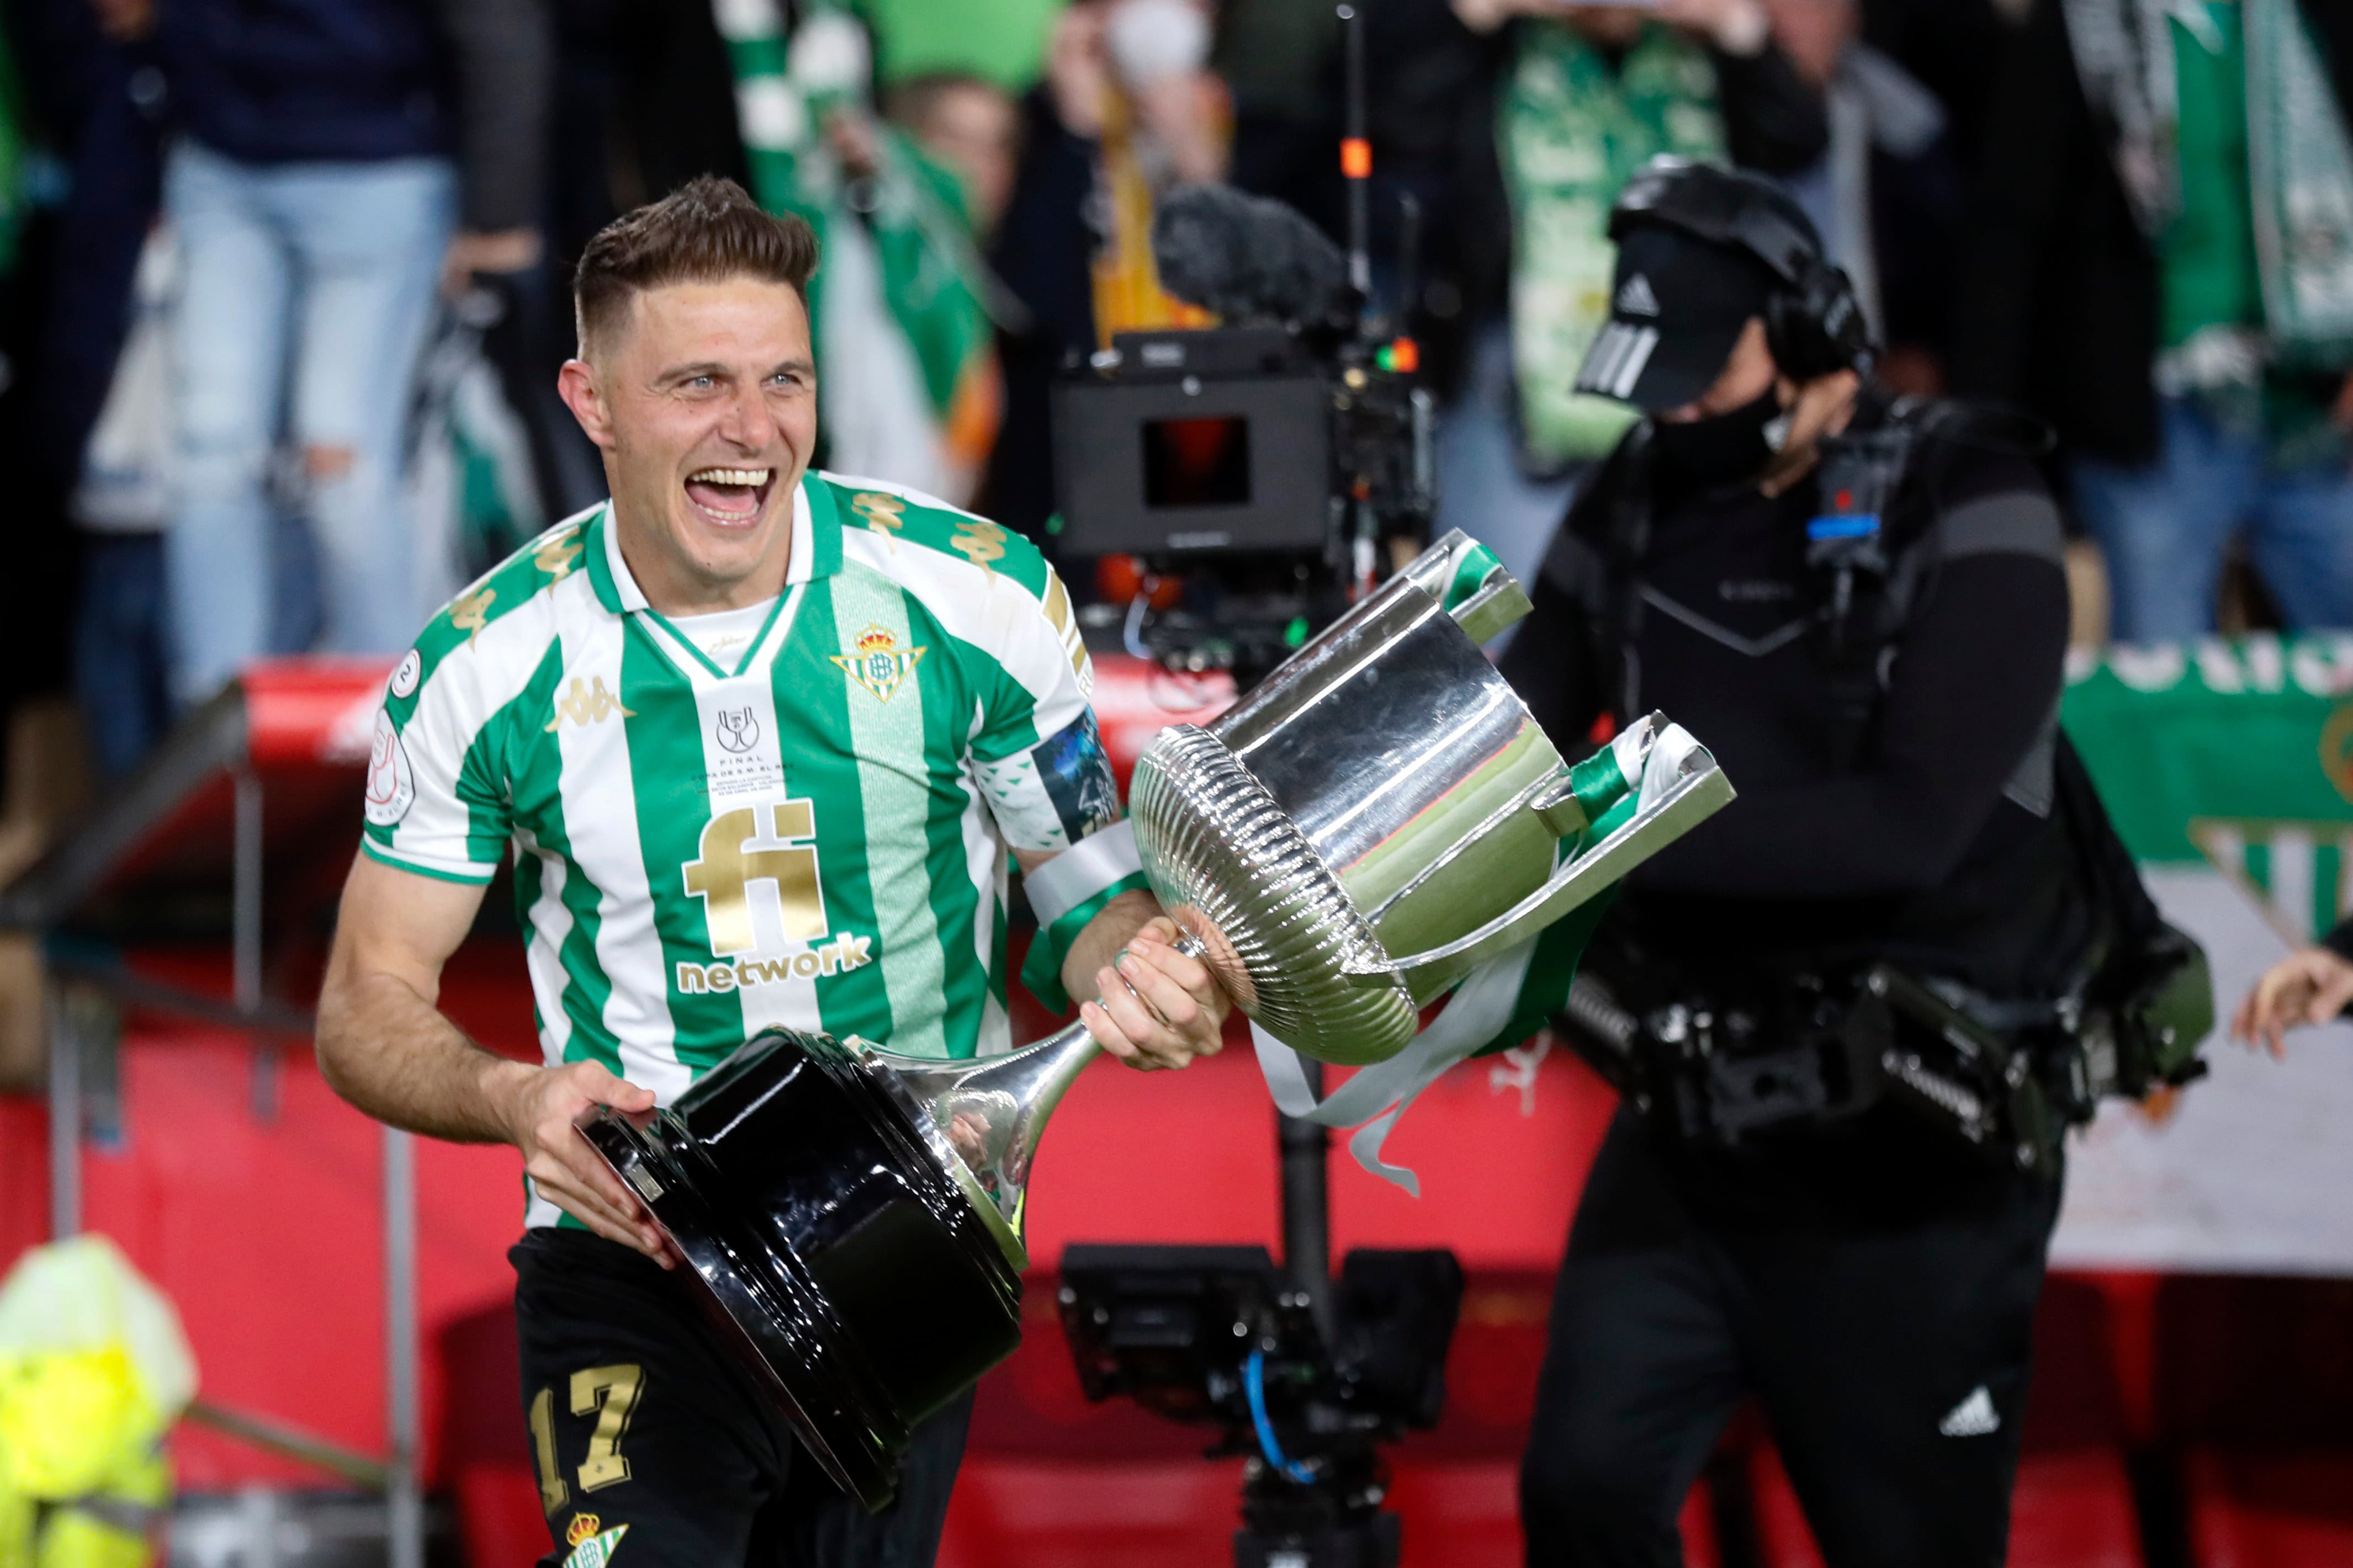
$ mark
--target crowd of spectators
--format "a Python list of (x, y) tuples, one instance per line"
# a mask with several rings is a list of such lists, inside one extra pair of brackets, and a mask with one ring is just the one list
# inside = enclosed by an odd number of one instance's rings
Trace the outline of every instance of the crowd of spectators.
[[(10, 0), (0, 44), (0, 443), (13, 475), (3, 701), (70, 689), (100, 771), (120, 774), (248, 658), (297, 648), (389, 656), (472, 571), (602, 491), (596, 462), (551, 391), (571, 342), (566, 268), (614, 214), (703, 171), (728, 174), (818, 227), (827, 263), (813, 301), (828, 464), (917, 485), (1041, 535), (1053, 511), (1049, 387), (1059, 367), (1119, 329), (1199, 321), (1157, 288), (1146, 239), (1154, 195), (1178, 182), (1224, 178), (1342, 227), (1340, 30), (1324, 0)], [(1895, 390), (2004, 399), (2046, 419), (2072, 519), (2104, 560), (2114, 635), (2130, 640), (2197, 637), (2229, 612), (2303, 631), (2353, 625), (2353, 9), (2308, 0), (1364, 0), (1377, 289), (1419, 341), (1440, 405), (1440, 526), (1462, 526), (1530, 573), (1581, 475), (1623, 432), (1625, 410), (1572, 391), (1575, 366), (1610, 307), (1606, 211), (1624, 179), (1659, 153), (1729, 160), (1785, 183), (1855, 280)]]

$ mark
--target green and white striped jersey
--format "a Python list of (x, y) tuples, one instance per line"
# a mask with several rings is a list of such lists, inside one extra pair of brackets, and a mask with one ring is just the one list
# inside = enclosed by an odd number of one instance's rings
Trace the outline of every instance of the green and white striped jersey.
[[(370, 759), (364, 851), (418, 875), (485, 883), (511, 845), (543, 1056), (551, 1064), (593, 1058), (668, 1102), (753, 1033), (770, 1024), (865, 1037), (903, 1054), (961, 1057), (1006, 1049), (1008, 847), (1058, 850), (1118, 818), (1117, 791), (1087, 702), (1093, 677), (1066, 590), (1031, 545), (985, 520), (882, 483), (811, 473), (797, 491), (786, 589), (746, 650), (720, 666), (649, 606), (625, 566), (607, 505), (560, 524), (490, 573), (437, 616), (392, 676)], [(530, 1224), (554, 1223), (554, 1205), (534, 1199)]]

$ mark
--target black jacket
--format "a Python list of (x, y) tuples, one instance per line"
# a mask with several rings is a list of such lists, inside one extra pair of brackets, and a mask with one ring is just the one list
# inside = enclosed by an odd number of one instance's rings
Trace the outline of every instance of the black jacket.
[[(1884, 656), (1879, 697), (1851, 763), (1837, 760), (1843, 721), (1819, 630), (1822, 593), (1804, 566), (1805, 524), (1821, 509), (1812, 477), (1773, 501), (1751, 488), (1709, 496), (1658, 496), (1647, 547), (1629, 568), (1611, 568), (1613, 520), (1629, 466), (1624, 444), (1571, 509), (1532, 595), (1535, 605), (1502, 666), (1548, 733), (1563, 742), (1589, 732), (1598, 718), (1661, 710), (1713, 750), (1741, 797), (1633, 876), (1613, 917), (1690, 971), (1744, 973), (1835, 957), (1885, 958), (2002, 996), (2052, 995), (2068, 977), (2047, 968), (2075, 910), (2066, 841), (2051, 808), (2048, 750), (2061, 687), (2069, 615), (2056, 510), (2030, 462), (1971, 447), (1924, 440), (1887, 522), (1891, 543), (1915, 540), (1915, 586)], [(1618, 649), (1595, 630), (1615, 616), (1626, 628)], [(1875, 398), (1857, 424), (1878, 417)]]
[[(2069, 618), (2057, 511), (2031, 464), (2022, 458), (1924, 438), (1884, 525), (1891, 544), (1909, 552), (1919, 576), (1886, 648), (1882, 696), (1844, 765), (1834, 755), (1851, 733), (1820, 636), (1821, 593), (1804, 566), (1805, 525), (1820, 509), (1812, 478), (1775, 501), (1749, 488), (1709, 496), (1658, 494), (1648, 544), (1625, 568), (1610, 565), (1629, 461), (1623, 444), (1571, 507), (1501, 668), (1550, 735), (1566, 745), (1603, 718), (1661, 709), (1712, 750), (1740, 795), (1730, 806), (1633, 873), (1596, 936), (1587, 962), (1644, 1011), (1683, 994), (1745, 1005), (1787, 976), (1880, 959), (2002, 999), (2052, 999), (2076, 976), (2096, 920), (2054, 799), (2052, 746)], [(1847, 1121), (1781, 1130), (1732, 1150), (1672, 1143), (1659, 1152), (1694, 1213), (1727, 1226), (1900, 1228), (1999, 1205), (2011, 1180), (1895, 1107), (1883, 1103)], [(1884, 411), (1873, 396), (1857, 416), (1866, 426)], [(1617, 647), (1596, 626), (1630, 627)]]
[[(1975, 207), (1954, 313), (1950, 384), (1957, 393), (2025, 404), (2052, 422), (2067, 447), (2086, 456), (2125, 462), (2149, 461), (2158, 450), (2158, 405), (2149, 373), (2158, 343), (2160, 295), (2157, 258), (2127, 204), (2106, 141), (2084, 98), (2059, 0), (2038, 0), (2027, 24), (2010, 43), (1990, 100)], [(2340, 105), (2353, 104), (2353, 5), (2304, 0), (2303, 13), (2329, 62)]]

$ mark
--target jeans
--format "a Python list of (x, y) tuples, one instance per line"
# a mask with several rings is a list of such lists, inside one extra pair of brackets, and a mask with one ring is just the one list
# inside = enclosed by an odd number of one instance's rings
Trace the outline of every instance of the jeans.
[(164, 549), (155, 533), (92, 533), (84, 537), (82, 581), (73, 635), (74, 690), (93, 756), (102, 778), (112, 780), (130, 773), (163, 736), (170, 721), (164, 637)]
[(2261, 431), (2227, 429), (2187, 399), (2166, 398), (2161, 410), (2162, 449), (2157, 462), (2136, 468), (2080, 458), (2071, 468), (2077, 510), (2104, 553), (2109, 581), (2112, 637), (2131, 643), (2185, 639), (2213, 632), (2218, 584), (2228, 541), (2242, 531), (2255, 569), (2292, 630), (2353, 628), (2353, 468), (2342, 458), (2284, 470), (2267, 461)]
[[(455, 172), (440, 159), (276, 165), (244, 165), (184, 139), (168, 156), (164, 203), (182, 245), (183, 287), (174, 319), (175, 475), (168, 562), (175, 648), (174, 688), (182, 702), (200, 701), (271, 644), (272, 623), (301, 618), (276, 598), (273, 540), (280, 506), (294, 501), (313, 526), (326, 648), (347, 653), (394, 653), (408, 644), (433, 606), (418, 603), (417, 548), (404, 514), (402, 443), (414, 374), (431, 320), (438, 268), (455, 225)], [(278, 452), (297, 455), (281, 471)]]

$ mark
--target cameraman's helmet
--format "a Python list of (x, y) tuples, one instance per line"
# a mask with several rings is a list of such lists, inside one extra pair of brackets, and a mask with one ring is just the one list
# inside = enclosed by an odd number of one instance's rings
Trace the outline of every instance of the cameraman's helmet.
[(1802, 209), (1785, 192), (1762, 178), (1710, 163), (1662, 155), (1630, 181), (1612, 207), (1608, 235), (1619, 246), (1611, 316), (1581, 363), (1576, 387), (1655, 412), (1689, 403), (1716, 379), (1750, 316), (1763, 319), (1772, 356), (1782, 372), (1799, 382), (1849, 369), (1867, 374), (1873, 357), (1869, 326), (1848, 275), (1828, 260), (1821, 240)]

